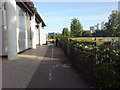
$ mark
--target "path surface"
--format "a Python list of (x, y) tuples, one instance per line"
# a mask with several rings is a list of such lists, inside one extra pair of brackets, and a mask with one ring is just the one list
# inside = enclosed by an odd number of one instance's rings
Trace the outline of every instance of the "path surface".
[(78, 73), (77, 74), (73, 68), (72, 70), (72, 67), (69, 61), (60, 48), (58, 48), (52, 45), (48, 45), (46, 46), (38, 47), (37, 50), (29, 50), (19, 55), (19, 60), (11, 61), (3, 60), (3, 89), (4, 87), (11, 88), (15, 87), (18, 88), (89, 88), (89, 86)]

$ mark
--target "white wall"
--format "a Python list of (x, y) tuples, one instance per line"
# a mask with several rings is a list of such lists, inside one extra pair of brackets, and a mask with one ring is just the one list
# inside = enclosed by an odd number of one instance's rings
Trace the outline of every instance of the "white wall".
[(18, 22), (19, 22), (18, 26), (19, 30), (18, 41), (19, 52), (25, 50), (26, 48), (26, 40), (25, 42), (26, 38), (26, 30), (25, 25), (26, 27), (25, 18), (25, 13), (21, 8), (19, 11), (19, 18)]
[(7, 34), (6, 20), (6, 10), (4, 10), (4, 3), (2, 2), (0, 2), (0, 56), (3, 55), (7, 55), (7, 35), (6, 32)]
[(40, 30), (40, 45), (46, 44), (47, 38), (48, 33), (47, 32), (46, 30)]
[(39, 33), (37, 27), (36, 29), (36, 45), (40, 44), (39, 43)]
[(30, 40), (30, 33), (31, 35), (30, 31), (31, 33), (30, 29), (31, 27), (30, 16), (31, 15), (27, 14), (27, 27), (26, 25), (27, 29), (27, 40), (26, 38), (27, 42), (27, 47), (25, 48), (31, 48), (32, 46), (32, 40)]
[(31, 26), (30, 19), (30, 15), (26, 12), (22, 10), (19, 6), (15, 6), (17, 7), (17, 43), (18, 41), (17, 46), (17, 52), (20, 52), (26, 49), (31, 48), (32, 45), (31, 44), (32, 41), (30, 39), (30, 26), (31, 28), (30, 24)]
[(3, 25), (2, 30), (3, 28), (2, 33), (2, 48), (3, 46), (2, 51), (3, 55), (7, 55), (7, 47), (8, 43), (7, 45), (7, 40), (8, 36), (7, 38), (7, 32), (6, 19), (6, 10), (3, 10)]
[(7, 42), (8, 46), (7, 46), (8, 60), (13, 60), (17, 59), (17, 36), (16, 27), (17, 23), (16, 16), (17, 18), (16, 13), (16, 2), (17, 1), (13, 0), (9, 2), (5, 2), (6, 10), (6, 16), (7, 30)]
[[(2, 10), (0, 8), (0, 55), (2, 55)], [(0, 3), (0, 5), (1, 5), (1, 4)]]
[[(18, 6), (16, 4), (16, 13), (12, 16), (16, 17), (14, 18), (16, 23), (13, 25), (16, 31), (13, 35), (12, 33), (13, 37), (16, 32), (17, 36), (17, 41), (16, 38), (11, 40), (11, 42), (10, 41), (10, 39), (8, 40), (10, 44), (11, 43), (14, 42), (16, 43), (17, 49), (17, 53), (26, 49), (33, 47), (37, 46), (36, 45), (35, 36), (36, 38), (35, 31), (35, 15), (32, 19), (31, 21), (30, 19), (30, 15), (24, 11)], [(8, 53), (8, 49), (7, 42), (8, 36), (7, 38), (8, 34), (8, 31), (6, 27), (6, 14), (10, 14), (11, 15), (10, 18), (12, 15), (13, 14), (9, 12), (9, 13), (5, 11), (3, 9), (2, 11), (1, 5), (3, 6), (0, 1), (0, 55), (7, 55)], [(10, 29), (12, 25), (11, 24), (8, 18), (7, 20), (7, 24), (8, 22)], [(7, 11), (8, 11), (9, 4), (7, 1)], [(9, 17), (9, 15), (7, 15), (7, 18)], [(10, 20), (12, 20), (11, 17)], [(12, 48), (14, 48), (13, 46)]]
[(31, 18), (31, 28), (32, 40), (32, 48), (35, 49), (36, 49), (36, 37), (35, 24), (35, 13)]

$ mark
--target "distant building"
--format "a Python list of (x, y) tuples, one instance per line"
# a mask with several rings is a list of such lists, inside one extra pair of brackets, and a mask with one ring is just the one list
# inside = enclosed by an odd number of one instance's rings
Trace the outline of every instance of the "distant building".
[(93, 33), (95, 32), (95, 27), (94, 26), (90, 26), (90, 32)]
[(102, 22), (101, 25), (101, 30), (105, 29), (104, 28), (104, 22)]
[(53, 36), (55, 35), (55, 32), (51, 32), (53, 33), (48, 33), (48, 35)]
[(94, 25), (94, 30), (97, 30), (97, 25)]
[(49, 33), (47, 34), (51, 36), (49, 37), (53, 39), (55, 34), (55, 32), (51, 32), (53, 33)]
[(118, 11), (120, 11), (120, 0), (118, 3)]
[(99, 30), (99, 22), (96, 26), (96, 30)]

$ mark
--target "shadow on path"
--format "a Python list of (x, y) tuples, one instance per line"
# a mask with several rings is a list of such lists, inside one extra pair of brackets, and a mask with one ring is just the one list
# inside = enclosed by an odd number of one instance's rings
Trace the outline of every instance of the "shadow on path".
[(56, 47), (53, 45), (49, 45), (48, 49), (43, 59), (39, 65), (30, 81), (27, 88), (89, 88), (89, 85), (84, 81), (80, 75), (73, 70), (71, 65), (69, 61), (62, 51), (61, 50), (61, 49)]

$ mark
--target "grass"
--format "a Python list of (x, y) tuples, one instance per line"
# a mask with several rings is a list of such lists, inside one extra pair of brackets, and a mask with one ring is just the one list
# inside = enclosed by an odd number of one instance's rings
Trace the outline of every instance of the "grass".
[[(117, 41), (120, 41), (120, 37), (77, 37), (79, 38), (70, 38), (70, 39), (79, 41), (82, 42), (80, 41), (84, 42), (82, 41), (95, 42), (96, 41), (97, 45), (100, 45), (104, 43), (105, 42), (109, 42), (113, 39)], [(96, 38), (96, 40), (94, 39)]]

